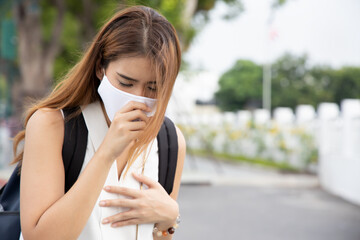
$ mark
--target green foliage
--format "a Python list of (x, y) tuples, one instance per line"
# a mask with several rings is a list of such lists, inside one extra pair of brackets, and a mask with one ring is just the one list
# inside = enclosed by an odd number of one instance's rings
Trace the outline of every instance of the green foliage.
[[(278, 107), (289, 107), (295, 109), (296, 106), (302, 104), (309, 104), (317, 107), (320, 102), (335, 102), (339, 104), (344, 98), (360, 98), (360, 67), (344, 67), (340, 69), (333, 69), (328, 66), (317, 66), (309, 67), (307, 61), (307, 55), (297, 57), (290, 54), (285, 54), (277, 60), (271, 65), (272, 81), (271, 87), (272, 109)], [(233, 111), (246, 108), (246, 103), (256, 100), (261, 100), (262, 90), (262, 70), (260, 66), (245, 60), (239, 60), (235, 65), (220, 78), (219, 83), (220, 88), (215, 96), (220, 108), (224, 111)]]
[[(200, 27), (204, 25), (206, 21), (201, 22), (199, 25), (195, 25), (183, 18), (183, 11), (185, 7), (186, 0), (156, 0), (152, 1), (136, 0), (90, 0), (90, 11), (83, 6), (85, 1), (77, 1), (65, 0), (66, 10), (63, 30), (61, 38), (61, 47), (60, 52), (55, 61), (54, 70), (54, 78), (58, 80), (77, 62), (82, 53), (98, 30), (116, 11), (128, 6), (137, 5), (143, 5), (151, 7), (157, 10), (167, 18), (174, 26), (179, 36), (184, 52), (188, 47), (194, 38), (199, 31)], [(40, 3), (42, 24), (44, 40), (44, 44), (48, 44), (57, 14), (57, 10), (51, 1), (42, 0)], [(240, 0), (199, 0), (196, 10), (193, 17), (197, 15), (206, 15), (215, 5), (216, 1), (222, 1), (229, 5), (229, 13), (226, 15), (237, 16), (243, 8)]]
[[(307, 75), (308, 71), (306, 64), (307, 59), (306, 55), (298, 57), (295, 57), (289, 54), (285, 54), (285, 55), (279, 58), (271, 67), (272, 71), (272, 106), (294, 107), (299, 104), (315, 104), (312, 89), (316, 83), (310, 80), (311, 78)], [(306, 78), (309, 81), (305, 81)]]
[(244, 11), (244, 6), (241, 1), (235, 0), (223, 0), (228, 6), (229, 4), (229, 9), (227, 13), (223, 16), (223, 18), (228, 20), (232, 19), (236, 17), (241, 13)]
[[(309, 70), (309, 74), (311, 77), (316, 83), (314, 87), (313, 88), (313, 94), (312, 98), (314, 98), (315, 104), (312, 105), (317, 106), (319, 102), (333, 102), (335, 101), (334, 96), (334, 91), (335, 91), (333, 82), (335, 70), (327, 66), (314, 66), (313, 68)], [(342, 97), (346, 97), (345, 93)]]
[[(252, 158), (241, 155), (234, 155), (224, 152), (214, 152), (212, 157), (220, 161), (228, 161), (235, 162), (252, 164), (269, 168), (270, 169), (277, 169), (283, 171), (296, 173), (297, 172), (302, 172), (302, 170), (294, 167), (285, 162), (278, 162), (280, 163), (275, 162), (270, 159), (256, 158)], [(208, 157), (208, 153), (206, 150), (198, 149), (191, 149), (191, 147), (188, 151), (193, 155), (197, 156)]]
[(73, 15), (67, 12), (65, 13), (64, 24), (65, 25), (61, 39), (62, 47), (60, 51), (59, 57), (55, 58), (54, 71), (54, 76), (56, 80), (60, 80), (73, 65), (77, 62), (81, 55), (82, 49), (82, 45), (80, 41), (80, 23), (75, 19)]
[(7, 94), (6, 95), (7, 91), (7, 84), (6, 79), (4, 75), (0, 74), (0, 101), (3, 100), (5, 101)]
[(42, 10), (41, 15), (42, 29), (43, 37), (46, 43), (50, 40), (51, 32), (53, 28), (54, 22), (55, 24), (55, 20), (57, 13), (57, 9), (47, 1), (44, 0), (40, 2)]
[(218, 92), (215, 93), (215, 98), (218, 103), (220, 108), (225, 111), (234, 111), (243, 108), (252, 101), (261, 101), (262, 83), (262, 70), (260, 66), (250, 61), (246, 60), (238, 60), (235, 65), (220, 78), (219, 83), (220, 88)]
[(360, 67), (344, 67), (340, 69), (333, 69), (327, 66), (315, 66), (310, 69), (307, 65), (307, 56), (302, 56), (298, 57), (287, 54), (275, 62), (272, 67), (272, 107), (284, 106), (294, 108), (300, 104), (309, 104), (315, 107), (322, 102), (335, 102), (339, 104), (344, 98), (360, 98)]
[[(226, 19), (230, 19), (235, 17), (239, 15), (244, 9), (244, 7), (241, 1), (237, 0), (221, 0), (223, 2), (227, 4), (229, 6), (228, 11), (223, 17)], [(220, 0), (204, 0), (199, 0), (198, 3), (197, 8), (197, 12), (201, 13), (205, 15), (205, 19), (208, 19), (208, 12), (215, 7), (216, 3), (216, 2), (220, 2)]]
[(274, 2), (273, 0), (272, 6), (274, 9), (278, 8), (284, 5), (287, 1), (288, 0), (275, 0)]
[(216, 0), (200, 0), (198, 3), (197, 10), (200, 11), (208, 11), (210, 10), (215, 6)]
[(333, 101), (339, 103), (340, 103), (342, 99), (347, 98), (360, 98), (360, 68), (358, 67), (343, 67), (343, 68), (333, 72), (330, 88), (333, 92)]

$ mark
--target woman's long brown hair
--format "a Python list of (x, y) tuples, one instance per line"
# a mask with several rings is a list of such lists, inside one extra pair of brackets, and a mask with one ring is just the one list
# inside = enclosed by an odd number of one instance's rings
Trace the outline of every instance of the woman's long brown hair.
[[(73, 107), (90, 104), (101, 99), (97, 91), (100, 81), (96, 75), (96, 71), (100, 68), (106, 68), (109, 63), (122, 57), (145, 57), (149, 59), (152, 67), (156, 75), (157, 89), (156, 95), (158, 100), (155, 114), (150, 121), (141, 138), (130, 148), (128, 156), (128, 165), (125, 173), (140, 154), (146, 150), (152, 139), (156, 137), (164, 118), (165, 113), (180, 66), (181, 62), (181, 53), (179, 41), (174, 27), (162, 16), (154, 10), (148, 7), (140, 6), (134, 6), (125, 9), (117, 13), (106, 23), (103, 26), (80, 61), (70, 70), (64, 78), (54, 89), (49, 96), (39, 101), (29, 108), (26, 114), (24, 125), (25, 129), (30, 117), (39, 109), (44, 108), (61, 109), (69, 107)], [(13, 151), (15, 156), (11, 164), (22, 162), (24, 150), (17, 151), (19, 144), (25, 137), (25, 130), (23, 130), (16, 135), (14, 139)], [(70, 118), (80, 114), (80, 110)]]

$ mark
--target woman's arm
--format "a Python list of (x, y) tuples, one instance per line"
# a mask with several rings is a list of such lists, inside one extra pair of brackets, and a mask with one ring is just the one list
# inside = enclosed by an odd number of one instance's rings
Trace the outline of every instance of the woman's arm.
[(64, 121), (59, 110), (44, 109), (40, 109), (31, 117), (27, 125), (26, 130), (23, 162), (21, 176), (20, 204), (21, 208), (21, 223), (22, 233), (25, 240), (58, 239), (75, 239), (79, 236), (89, 217), (96, 202), (105, 181), (112, 162), (108, 160), (109, 157), (104, 155), (100, 152), (96, 153), (71, 189), (64, 196), (64, 186), (65, 182), (64, 169), (62, 157), (62, 145), (64, 134)]
[[(178, 127), (176, 127), (176, 130), (178, 138), (178, 157), (176, 170), (174, 182), (173, 189), (172, 193), (170, 194), (171, 198), (172, 198), (176, 201), (177, 199), (180, 187), (181, 179), (186, 152), (186, 144), (185, 139), (182, 133)], [(157, 228), (160, 230), (165, 230), (169, 228), (169, 227), (173, 225), (174, 221), (170, 221), (172, 222), (157, 224)], [(169, 235), (165, 237), (158, 237), (154, 236), (154, 240), (171, 240), (173, 235)]]
[[(62, 150), (64, 134), (64, 121), (60, 111), (47, 108), (36, 111), (29, 120), (26, 129), (25, 141), (20, 190), (21, 226), (23, 235), (26, 240), (59, 239), (76, 239), (81, 233), (91, 213), (106, 180), (110, 168), (116, 157), (126, 152), (133, 146), (135, 139), (141, 135), (147, 124), (148, 118), (142, 110), (151, 111), (144, 103), (130, 102), (117, 112), (102, 143), (84, 170), (70, 190), (64, 195), (65, 176), (62, 155)], [(142, 120), (134, 122), (135, 118)]]

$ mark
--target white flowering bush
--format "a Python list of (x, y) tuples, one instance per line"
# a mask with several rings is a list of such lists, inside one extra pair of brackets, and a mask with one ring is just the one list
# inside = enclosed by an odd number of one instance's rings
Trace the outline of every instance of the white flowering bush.
[(224, 155), (229, 157), (250, 159), (265, 161), (279, 166), (284, 165), (303, 171), (307, 171), (316, 164), (318, 155), (315, 140), (312, 131), (304, 127), (296, 126), (280, 126), (274, 122), (257, 126), (254, 122), (250, 121), (242, 126), (235, 126), (229, 123), (223, 123), (217, 126), (208, 124), (178, 125), (181, 129), (186, 137), (189, 150), (203, 151), (207, 156)]

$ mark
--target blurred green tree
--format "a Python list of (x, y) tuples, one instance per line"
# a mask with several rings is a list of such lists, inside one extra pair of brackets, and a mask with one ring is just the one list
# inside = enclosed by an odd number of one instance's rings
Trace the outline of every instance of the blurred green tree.
[(315, 79), (311, 78), (308, 73), (307, 56), (305, 55), (298, 57), (294, 56), (290, 54), (286, 54), (281, 57), (271, 66), (272, 76), (272, 96), (271, 94), (272, 102), (272, 108), (278, 107), (280, 106), (285, 107), (289, 107), (293, 108), (299, 104), (314, 104), (314, 100), (313, 89), (315, 87), (316, 83)]
[(233, 67), (221, 76), (219, 83), (220, 88), (215, 94), (215, 98), (220, 108), (224, 111), (233, 111), (246, 108), (251, 108), (258, 107), (261, 102), (262, 84), (262, 70), (261, 66), (256, 64), (251, 61), (247, 60), (238, 60)]
[(358, 67), (344, 67), (336, 71), (331, 82), (331, 88), (334, 95), (334, 102), (340, 103), (342, 99), (347, 98), (360, 98), (360, 68)]
[[(55, 62), (54, 71), (54, 76), (58, 81), (78, 59), (88, 43), (95, 34), (96, 30), (116, 11), (127, 6), (143, 4), (158, 10), (162, 14), (173, 24), (177, 31), (183, 52), (187, 50), (195, 36), (200, 30), (209, 21), (208, 12), (215, 7), (216, 2), (224, 1), (229, 7), (229, 13), (222, 17), (229, 19), (238, 15), (244, 10), (240, 0), (165, 0), (149, 1), (145, 2), (141, 0), (107, 0), (103, 1), (97, 0), (84, 0), (82, 1), (68, 1), (66, 15), (65, 13), (64, 25), (61, 43), (62, 48)], [(43, 12), (43, 19), (44, 27), (49, 34), (51, 27), (51, 23), (54, 22), (56, 11), (47, 10)], [(51, 9), (50, 5), (45, 1), (43, 9)], [(191, 20), (195, 18), (197, 19), (196, 24)]]
[(350, 66), (345, 66), (339, 69), (332, 69), (326, 66), (319, 66), (309, 70), (312, 77), (318, 80), (318, 93), (323, 101), (335, 102), (340, 104), (343, 99), (348, 98), (360, 98), (360, 67)]
[[(339, 69), (333, 69), (328, 66), (309, 66), (307, 55), (295, 56), (287, 53), (280, 57), (271, 65), (272, 77), (272, 109), (279, 107), (289, 107), (294, 109), (301, 104), (308, 104), (312, 105), (316, 108), (320, 102), (335, 102), (340, 104), (343, 99), (348, 98), (360, 98), (360, 67), (343, 67)], [(226, 111), (234, 111), (242, 109), (250, 109), (261, 106), (262, 86), (262, 69), (260, 65), (246, 60), (238, 60), (234, 66), (220, 77), (219, 82), (219, 89), (215, 94), (215, 98), (221, 110)]]
[[(30, 97), (36, 99), (44, 97), (52, 88), (55, 79), (60, 79), (79, 58), (99, 27), (117, 10), (127, 6), (142, 4), (156, 9), (166, 17), (176, 28), (180, 39), (183, 52), (187, 49), (195, 35), (208, 19), (208, 12), (214, 7), (216, 2), (223, 2), (230, 6), (227, 18), (236, 16), (242, 12), (243, 8), (240, 0), (156, 0), (152, 1), (132, 0), (84, 0), (80, 1), (62, 0), (23, 0), (14, 2), (14, 13), (18, 28), (19, 64), (22, 80), (19, 84), (21, 92), (17, 94), (17, 101), (23, 102), (23, 97)], [(191, 20), (197, 17), (196, 24)]]
[(307, 63), (308, 59), (306, 55), (298, 57), (288, 54), (286, 54), (277, 60), (272, 66), (272, 108), (282, 106), (294, 108), (300, 104), (309, 104), (317, 107), (320, 102), (334, 102), (340, 104), (341, 101), (346, 98), (360, 98), (360, 67), (343, 67), (339, 69), (334, 69), (328, 66), (317, 66), (309, 67)]

